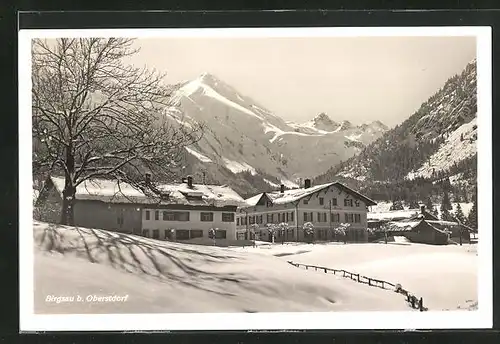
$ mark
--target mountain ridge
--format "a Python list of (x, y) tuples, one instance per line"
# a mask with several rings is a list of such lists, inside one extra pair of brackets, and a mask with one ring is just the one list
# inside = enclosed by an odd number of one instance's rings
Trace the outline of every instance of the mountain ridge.
[[(427, 197), (436, 184), (445, 181), (446, 187), (456, 194), (472, 193), (475, 186), (477, 153), (476, 141), (477, 137), (477, 87), (476, 82), (477, 74), (475, 58), (458, 74), (453, 76), (413, 114), (407, 119), (395, 127), (385, 132), (382, 136), (365, 147), (360, 153), (337, 165), (315, 178), (316, 182), (340, 178), (375, 197), (385, 199), (410, 197), (408, 192), (401, 189), (425, 186), (428, 190), (416, 196), (422, 199)], [(384, 187), (395, 190), (383, 192)]]
[(240, 93), (233, 87), (209, 73), (203, 73), (193, 80), (182, 83), (172, 94), (169, 108), (164, 114), (179, 125), (188, 125), (195, 122), (204, 124), (209, 129), (202, 140), (192, 147), (188, 147), (186, 159), (193, 167), (186, 167), (186, 172), (203, 174), (203, 178), (218, 182), (229, 180), (229, 184), (242, 193), (255, 193), (282, 183), (291, 187), (297, 186), (298, 178), (311, 178), (328, 168), (332, 163), (350, 157), (385, 131), (385, 126), (367, 124), (363, 126), (355, 126), (345, 120), (339, 124), (335, 122), (325, 114), (318, 114), (310, 121), (300, 124), (285, 120), (251, 98)]

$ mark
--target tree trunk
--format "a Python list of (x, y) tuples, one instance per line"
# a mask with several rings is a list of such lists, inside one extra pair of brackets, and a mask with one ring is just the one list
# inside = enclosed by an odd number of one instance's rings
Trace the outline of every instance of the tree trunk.
[(74, 226), (74, 203), (75, 198), (76, 188), (67, 185), (63, 191), (62, 209), (61, 214), (61, 224), (65, 225)]
[(74, 182), (72, 178), (74, 174), (75, 170), (75, 161), (73, 151), (73, 146), (71, 142), (66, 148), (65, 157), (65, 164), (66, 168), (65, 179), (65, 186), (63, 192), (63, 202), (61, 216), (61, 224), (73, 226), (74, 224), (74, 208), (76, 189)]

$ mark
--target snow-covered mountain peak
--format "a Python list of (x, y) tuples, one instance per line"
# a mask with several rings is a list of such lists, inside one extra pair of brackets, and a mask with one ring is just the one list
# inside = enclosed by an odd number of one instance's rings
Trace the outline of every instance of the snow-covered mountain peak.
[(333, 131), (334, 130), (338, 127), (338, 123), (334, 122), (326, 113), (321, 113), (314, 117), (312, 121), (312, 125), (317, 129), (329, 131)]
[(339, 130), (340, 131), (348, 130), (353, 128), (354, 126), (350, 121), (346, 120), (345, 120), (341, 122)]

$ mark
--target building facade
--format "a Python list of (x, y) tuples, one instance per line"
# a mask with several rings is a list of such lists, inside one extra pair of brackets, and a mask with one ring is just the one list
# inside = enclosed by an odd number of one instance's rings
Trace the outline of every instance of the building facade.
[[(319, 185), (311, 186), (310, 180), (306, 179), (304, 187), (299, 189), (285, 190), (283, 184), (278, 192), (262, 193), (246, 200), (245, 205), (239, 208), (236, 220), (237, 233), (238, 239), (252, 238), (259, 240), (270, 241), (268, 226), (273, 225), (286, 224), (284, 229), (276, 232), (275, 241), (320, 241), (345, 240), (351, 242), (367, 242), (367, 217), (368, 207), (377, 203), (342, 184), (337, 182)], [(335, 230), (342, 224), (350, 224), (346, 233), (346, 238), (340, 238)], [(304, 227), (307, 222), (312, 224), (312, 233), (308, 235)]]
[[(140, 235), (157, 239), (168, 240), (187, 240), (197, 238), (208, 238), (213, 228), (216, 238), (232, 240), (236, 240), (236, 229), (235, 216), (237, 208), (244, 200), (229, 187), (214, 185), (194, 184), (189, 176), (185, 182), (176, 184), (164, 184), (155, 186), (161, 191), (161, 197), (156, 198), (146, 194), (126, 183), (118, 183), (113, 180), (95, 180), (87, 181), (78, 186), (74, 202), (74, 225), (89, 228), (95, 228)], [(40, 220), (55, 223), (60, 223), (62, 206), (62, 193), (64, 186), (64, 178), (56, 177), (49, 177), (45, 183), (35, 203), (35, 216)]]

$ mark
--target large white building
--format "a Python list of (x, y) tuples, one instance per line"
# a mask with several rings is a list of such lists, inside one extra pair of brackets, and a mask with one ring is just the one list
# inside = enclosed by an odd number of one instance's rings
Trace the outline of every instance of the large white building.
[(314, 227), (314, 240), (335, 240), (334, 229), (342, 223), (348, 223), (347, 240), (351, 242), (366, 242), (368, 237), (367, 232), (367, 214), (369, 206), (376, 205), (374, 201), (339, 182), (334, 182), (320, 185), (312, 186), (310, 180), (306, 179), (303, 188), (290, 190), (286, 190), (282, 184), (279, 191), (262, 193), (245, 200), (245, 204), (238, 209), (236, 223), (238, 239), (253, 238), (255, 232), (255, 239), (269, 240), (269, 233), (266, 228), (268, 224), (276, 224), (285, 223), (289, 225), (286, 233), (277, 233), (276, 241), (302, 241), (306, 239), (303, 225), (310, 221)]

